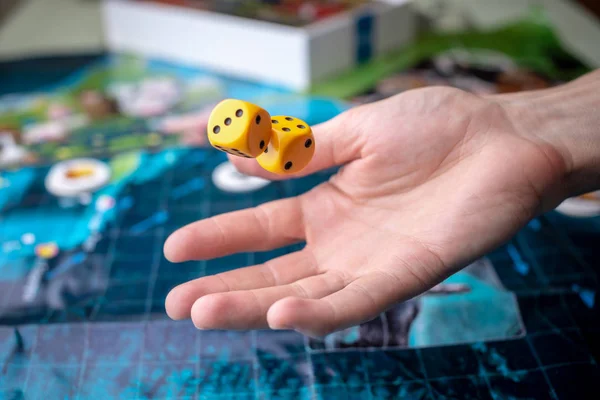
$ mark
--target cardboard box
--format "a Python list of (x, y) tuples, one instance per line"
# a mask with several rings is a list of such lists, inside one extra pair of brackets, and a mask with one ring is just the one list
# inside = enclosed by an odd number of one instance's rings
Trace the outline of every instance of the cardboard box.
[(364, 4), (305, 25), (293, 25), (251, 18), (189, 6), (184, 2), (165, 2), (126, 0), (104, 0), (103, 11), (107, 46), (111, 51), (133, 53), (205, 68), (234, 77), (281, 86), (298, 91), (307, 90), (314, 84), (352, 68), (370, 59), (399, 48), (413, 39), (416, 21), (410, 0), (369, 1)]

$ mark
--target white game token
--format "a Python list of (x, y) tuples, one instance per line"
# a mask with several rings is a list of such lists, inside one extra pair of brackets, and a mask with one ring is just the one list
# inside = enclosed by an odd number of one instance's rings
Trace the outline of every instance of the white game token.
[(213, 182), (219, 189), (227, 192), (238, 193), (250, 192), (255, 191), (267, 186), (271, 181), (262, 178), (249, 176), (242, 174), (235, 168), (233, 164), (229, 162), (225, 162), (215, 168), (212, 175)]
[(600, 216), (600, 192), (595, 192), (595, 199), (591, 193), (587, 198), (581, 196), (573, 198), (570, 198), (562, 202), (556, 209), (556, 211), (565, 215), (573, 217), (591, 217)]
[(98, 160), (85, 158), (87, 159), (75, 159), (61, 162), (53, 166), (46, 177), (45, 184), (47, 190), (52, 194), (59, 197), (76, 197), (83, 194), (92, 193), (106, 185), (109, 182), (111, 175), (110, 167), (105, 163)]

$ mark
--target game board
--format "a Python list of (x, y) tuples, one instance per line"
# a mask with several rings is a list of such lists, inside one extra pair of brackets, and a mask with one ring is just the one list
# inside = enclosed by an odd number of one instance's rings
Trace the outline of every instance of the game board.
[(329, 178), (335, 169), (291, 181), (271, 182), (238, 174), (222, 154), (206, 145), (204, 132), (207, 112), (222, 97), (241, 98), (261, 105), (273, 114), (292, 114), (312, 125), (336, 116), (352, 105), (344, 101), (295, 95), (276, 88), (234, 80), (162, 62), (107, 55), (59, 84), (31, 94), (5, 96), (0, 104), (3, 143), (0, 182), (0, 352), (0, 398), (17, 399), (190, 399), (315, 399), (424, 399), (585, 398), (584, 388), (591, 393), (598, 376), (600, 321), (597, 301), (600, 217), (593, 214), (580, 219), (554, 211), (533, 221), (506, 244), (416, 299), (399, 305), (370, 322), (315, 341), (290, 331), (197, 331), (189, 321), (173, 322), (165, 316), (164, 299), (171, 287), (191, 279), (269, 260), (298, 246), (270, 252), (241, 254), (203, 262), (169, 263), (162, 254), (163, 241), (174, 230), (194, 220), (302, 193)]

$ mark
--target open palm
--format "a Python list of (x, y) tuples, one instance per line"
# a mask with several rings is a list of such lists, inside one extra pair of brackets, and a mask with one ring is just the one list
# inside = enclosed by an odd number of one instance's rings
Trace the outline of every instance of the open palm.
[[(253, 266), (197, 279), (174, 288), (167, 298), (166, 307), (169, 316), (175, 319), (191, 318), (196, 326), (203, 329), (294, 329), (310, 336), (321, 336), (374, 318), (389, 307), (422, 293), (506, 240), (535, 215), (556, 205), (541, 203), (564, 172), (564, 163), (553, 148), (533, 139), (515, 127), (511, 105), (501, 97), (480, 97), (450, 88), (427, 88), (404, 93), (380, 102), (358, 107), (314, 128), (317, 147), (314, 159), (302, 175), (337, 165), (344, 165), (329, 181), (300, 196), (276, 201), (253, 208), (217, 216), (188, 225), (174, 233), (165, 243), (165, 256), (174, 262), (215, 258), (238, 252), (263, 251), (305, 241), (306, 245), (302, 250)], [(233, 158), (232, 162), (244, 173), (277, 179), (262, 170), (255, 161)]]

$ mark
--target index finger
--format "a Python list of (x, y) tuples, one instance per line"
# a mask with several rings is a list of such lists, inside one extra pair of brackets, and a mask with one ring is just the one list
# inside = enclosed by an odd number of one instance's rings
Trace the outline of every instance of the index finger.
[(246, 252), (265, 251), (297, 243), (304, 239), (304, 231), (302, 214), (301, 197), (294, 197), (274, 201), (252, 208), (219, 215), (192, 223), (172, 233), (167, 239), (164, 246), (165, 257), (172, 262), (182, 262), (192, 260), (202, 260), (221, 257), (227, 255), (240, 252)]

